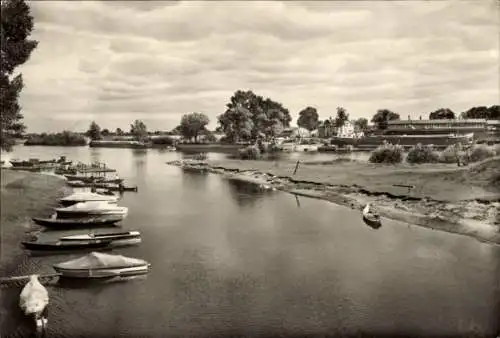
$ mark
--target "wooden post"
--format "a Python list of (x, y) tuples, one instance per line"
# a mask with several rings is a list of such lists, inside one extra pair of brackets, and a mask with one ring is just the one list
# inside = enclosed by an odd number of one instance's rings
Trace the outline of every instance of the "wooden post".
[(295, 175), (299, 167), (300, 161), (299, 159), (297, 162), (293, 173), (292, 176)]

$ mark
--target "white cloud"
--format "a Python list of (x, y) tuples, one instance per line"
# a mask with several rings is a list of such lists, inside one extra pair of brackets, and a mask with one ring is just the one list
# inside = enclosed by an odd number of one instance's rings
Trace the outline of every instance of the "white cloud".
[(492, 1), (333, 2), (208, 2), (126, 1), (90, 2), (39, 1), (31, 3), (35, 24), (34, 38), (41, 42), (22, 70), (26, 85), (21, 100), (29, 130), (76, 128), (84, 129), (93, 118), (107, 128), (127, 128), (132, 120), (141, 118), (154, 129), (169, 129), (175, 127), (183, 113), (197, 111), (207, 113), (215, 128), (216, 116), (222, 112), (232, 93), (238, 89), (251, 89), (260, 94), (282, 102), (294, 116), (307, 105), (316, 106), (323, 117), (333, 114), (337, 106), (344, 106), (352, 117), (370, 116), (379, 108), (393, 109), (405, 117), (409, 114), (415, 117), (441, 107), (462, 111), (472, 106), (499, 104), (498, 3)]

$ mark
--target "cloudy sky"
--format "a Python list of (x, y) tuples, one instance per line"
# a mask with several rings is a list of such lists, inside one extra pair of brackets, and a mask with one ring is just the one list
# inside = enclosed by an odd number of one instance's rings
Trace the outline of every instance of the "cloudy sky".
[(127, 128), (133, 119), (143, 119), (151, 130), (168, 130), (176, 126), (184, 112), (202, 112), (210, 116), (212, 129), (216, 126), (216, 118), (236, 89), (248, 89), (281, 102), (289, 109), (295, 120), (298, 112), (308, 105), (316, 107), (322, 117), (333, 115), (337, 106), (344, 106), (352, 118), (371, 117), (377, 109), (388, 108), (401, 114), (402, 118), (418, 116), (444, 106), (459, 112), (476, 105), (499, 104), (499, 4), (494, 0), (451, 1), (417, 1), (277, 2), (113, 1), (102, 2), (80, 1), (31, 1), (31, 7), (35, 22), (34, 38), (39, 40), (39, 46), (22, 70), (26, 85), (21, 98), (28, 131), (85, 130), (93, 118), (104, 128)]

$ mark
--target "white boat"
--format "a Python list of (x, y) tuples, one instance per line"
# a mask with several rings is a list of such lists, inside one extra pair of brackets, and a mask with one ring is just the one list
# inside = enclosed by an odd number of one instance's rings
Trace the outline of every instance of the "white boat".
[(86, 202), (102, 202), (115, 203), (119, 200), (117, 196), (105, 195), (89, 192), (76, 192), (60, 199), (60, 203), (65, 206), (69, 206), (73, 205), (77, 203)]
[(370, 203), (367, 203), (362, 212), (363, 216), (363, 220), (370, 226), (376, 229), (380, 228), (381, 224), (380, 215), (377, 213), (371, 210), (371, 206)]
[(149, 272), (150, 264), (145, 260), (118, 255), (107, 254), (98, 252), (93, 252), (85, 256), (79, 258), (54, 265), (53, 268), (64, 277), (71, 278), (98, 278), (121, 277), (126, 277), (146, 274)]
[(57, 218), (69, 218), (86, 217), (99, 215), (100, 216), (121, 216), (126, 217), (128, 213), (128, 207), (121, 207), (116, 204), (103, 201), (90, 201), (88, 202), (82, 202), (74, 204), (68, 207), (60, 208), (56, 208)]
[(37, 332), (44, 331), (48, 321), (45, 313), (49, 302), (49, 297), (47, 289), (42, 285), (38, 279), (38, 275), (31, 275), (29, 282), (25, 285), (20, 294), (20, 299), (19, 303), (20, 307), (25, 314), (25, 315), (33, 317), (35, 321)]

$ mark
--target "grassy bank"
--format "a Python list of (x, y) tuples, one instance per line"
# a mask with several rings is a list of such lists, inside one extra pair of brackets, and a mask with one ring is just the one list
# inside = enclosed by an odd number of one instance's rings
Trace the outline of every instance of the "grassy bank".
[(1, 229), (0, 275), (9, 275), (15, 272), (17, 266), (18, 260), (23, 254), (20, 242), (27, 232), (31, 227), (30, 217), (50, 214), (51, 209), (56, 203), (58, 198), (64, 194), (64, 180), (56, 176), (2, 169), (1, 174), (0, 198), (1, 202), (1, 213), (0, 217)]
[[(482, 240), (500, 244), (500, 156), (463, 167), (447, 164), (410, 165), (406, 164), (390, 165), (371, 164), (352, 161), (309, 162), (300, 164), (294, 176), (295, 161), (252, 161), (227, 159), (196, 164), (187, 164), (192, 169), (199, 168), (226, 175), (248, 177), (259, 180), (263, 185), (268, 184), (278, 189), (305, 196), (324, 199), (356, 209), (361, 209), (366, 202), (372, 202), (383, 216), (427, 227), (471, 236)], [(414, 187), (410, 189), (397, 185), (408, 185)], [(186, 165), (175, 161), (173, 165)]]

